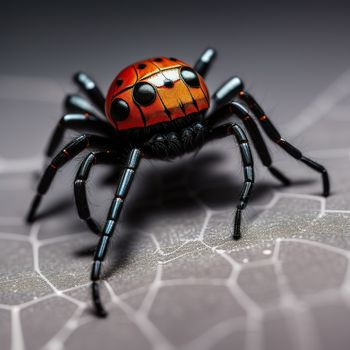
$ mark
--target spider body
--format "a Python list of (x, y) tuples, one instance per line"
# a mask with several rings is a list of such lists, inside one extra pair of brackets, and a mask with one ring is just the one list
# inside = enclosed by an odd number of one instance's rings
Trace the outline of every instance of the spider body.
[(108, 119), (115, 128), (120, 131), (144, 128), (169, 122), (205, 111), (209, 106), (209, 99), (208, 90), (202, 77), (198, 74), (187, 64), (174, 58), (158, 57), (151, 59), (143, 60), (129, 66), (120, 72), (112, 83), (107, 94), (105, 111)]
[[(171, 159), (199, 149), (204, 144), (220, 138), (234, 137), (240, 149), (244, 180), (233, 220), (232, 237), (239, 240), (241, 233), (241, 215), (247, 204), (254, 184), (254, 164), (249, 141), (244, 130), (248, 131), (251, 140), (262, 163), (272, 175), (285, 185), (290, 183), (288, 178), (272, 164), (272, 159), (260, 130), (262, 129), (271, 141), (275, 143), (291, 156), (322, 175), (324, 197), (329, 194), (329, 180), (327, 170), (321, 165), (306, 157), (299, 150), (284, 139), (266, 115), (262, 108), (245, 88), (241, 79), (237, 77), (230, 78), (211, 96), (212, 112), (208, 113), (210, 97), (204, 79), (215, 57), (215, 50), (207, 49), (199, 58), (193, 68), (181, 61), (172, 58), (160, 57), (141, 61), (129, 66), (120, 72), (111, 84), (106, 99), (94, 81), (84, 73), (74, 74), (74, 80), (93, 104), (95, 108), (80, 95), (67, 95), (65, 106), (68, 113), (62, 117), (51, 138), (46, 153), (49, 158), (53, 157), (41, 178), (27, 216), (27, 221), (32, 223), (43, 196), (48, 190), (58, 170), (85, 149), (91, 148), (96, 149), (87, 155), (79, 167), (74, 184), (75, 197), (78, 215), (99, 238), (93, 261), (91, 274), (92, 286), (92, 295), (97, 315), (102, 316), (106, 315), (99, 293), (99, 284), (103, 262), (139, 164), (143, 158), (158, 159)], [(87, 199), (86, 186), (92, 167), (102, 163), (111, 163), (123, 166), (118, 185), (105, 222), (102, 228), (92, 217)], [(54, 156), (67, 129), (83, 130), (83, 134), (72, 141)], [(241, 125), (229, 120), (236, 117)], [(103, 115), (108, 121), (103, 120), (98, 114)]]

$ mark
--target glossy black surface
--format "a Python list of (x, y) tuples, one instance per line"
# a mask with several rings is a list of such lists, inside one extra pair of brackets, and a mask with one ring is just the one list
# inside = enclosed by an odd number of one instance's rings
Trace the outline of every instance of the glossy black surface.
[(202, 54), (195, 64), (194, 69), (203, 77), (205, 77), (215, 59), (216, 55), (216, 51), (212, 48), (207, 48)]
[(199, 87), (200, 85), (199, 79), (196, 73), (191, 69), (187, 67), (185, 67), (181, 69), (181, 75), (183, 79), (186, 83), (188, 85), (191, 87)]
[(117, 98), (119, 99), (115, 99), (112, 103), (110, 113), (112, 118), (116, 121), (120, 121), (124, 120), (128, 117), (129, 113), (129, 108), (128, 104), (125, 100), (121, 99)]
[(133, 98), (139, 105), (143, 106), (147, 106), (149, 105), (155, 100), (156, 96), (156, 92), (154, 88), (151, 84), (141, 82), (136, 84), (133, 91)]
[(105, 101), (105, 99), (100, 89), (91, 77), (89, 77), (86, 73), (80, 72), (76, 72), (78, 73), (74, 74), (73, 79), (76, 83), (83, 91), (100, 111), (102, 113), (104, 113)]

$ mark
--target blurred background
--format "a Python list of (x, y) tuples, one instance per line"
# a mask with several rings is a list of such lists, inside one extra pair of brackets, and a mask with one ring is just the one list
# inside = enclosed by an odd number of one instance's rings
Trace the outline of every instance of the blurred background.
[[(0, 72), (3, 80), (8, 76), (26, 78), (29, 85), (31, 77), (52, 79), (53, 84), (65, 86), (75, 71), (84, 70), (90, 73), (100, 84), (104, 92), (114, 77), (122, 68), (139, 59), (160, 55), (176, 56), (190, 63), (194, 62), (206, 46), (214, 46), (218, 51), (218, 59), (207, 80), (211, 92), (226, 79), (235, 74), (239, 75), (268, 111), (282, 123), (286, 123), (301, 111), (325, 87), (348, 68), (350, 55), (349, 36), (350, 29), (349, 4), (345, 1), (293, 1), (287, 2), (271, 1), (186, 1), (182, 0), (144, 1), (62, 1), (1, 1), (0, 10), (1, 59)], [(35, 89), (27, 86), (19, 91), (25, 80), (21, 84), (9, 83), (8, 88), (23, 94), (22, 90)], [(22, 121), (29, 133), (36, 123), (29, 123), (24, 115)], [(0, 147), (7, 149), (10, 144), (6, 135), (0, 142)], [(56, 90), (50, 91), (46, 88), (46, 94), (53, 93), (48, 97), (55, 99)], [(52, 115), (45, 118), (57, 118), (58, 111), (54, 111)], [(38, 144), (34, 143), (35, 151), (39, 151)], [(11, 95), (10, 90), (1, 93)]]

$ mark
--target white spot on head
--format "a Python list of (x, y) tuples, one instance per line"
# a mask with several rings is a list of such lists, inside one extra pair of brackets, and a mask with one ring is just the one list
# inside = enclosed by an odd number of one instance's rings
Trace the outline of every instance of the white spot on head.
[(180, 79), (179, 73), (179, 69), (177, 67), (176, 69), (162, 70), (164, 71), (155, 74), (148, 78), (147, 77), (147, 81), (153, 85), (153, 86), (160, 87), (164, 86), (164, 82), (165, 78), (174, 82)]

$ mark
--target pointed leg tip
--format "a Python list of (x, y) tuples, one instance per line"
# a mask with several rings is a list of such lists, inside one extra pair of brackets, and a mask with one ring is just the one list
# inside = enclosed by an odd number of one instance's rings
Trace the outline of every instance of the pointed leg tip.
[(95, 308), (95, 315), (100, 318), (106, 318), (108, 314), (103, 308)]
[(286, 180), (282, 181), (282, 184), (287, 187), (292, 185), (292, 182), (288, 179), (284, 179)]
[(239, 234), (234, 234), (232, 237), (233, 240), (237, 241), (241, 239), (241, 235)]
[(25, 218), (25, 223), (30, 224), (32, 224), (35, 220), (35, 218), (33, 214), (29, 213)]

